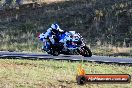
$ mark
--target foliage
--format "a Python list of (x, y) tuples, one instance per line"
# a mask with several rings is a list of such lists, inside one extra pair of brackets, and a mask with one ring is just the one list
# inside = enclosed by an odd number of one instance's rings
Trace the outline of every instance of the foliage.
[[(124, 84), (103, 84), (88, 84), (81, 86), (76, 83), (77, 68), (80, 62), (61, 61), (49, 60), (25, 60), (15, 59), (17, 60), (9, 59), (0, 59), (0, 87), (5, 88), (5, 87), (12, 88), (52, 88), (98, 88), (96, 87), (103, 88), (118, 88), (116, 87), (123, 88), (125, 87), (130, 88), (132, 85), (132, 83)], [(130, 66), (124, 66), (114, 65), (110, 64), (110, 65), (103, 64), (99, 64), (92, 62), (93, 63), (85, 62), (83, 65), (83, 67), (86, 71), (87, 74), (128, 74), (132, 75), (132, 67)]]
[(37, 33), (40, 32), (45, 32), (51, 24), (55, 22), (59, 23), (61, 28), (65, 30), (74, 30), (81, 33), (84, 38), (85, 38), (87, 42), (91, 47), (94, 46), (98, 45), (98, 41), (100, 46), (113, 45), (113, 46), (122, 47), (131, 47), (132, 45), (132, 24), (131, 26), (132, 20), (132, 10), (131, 5), (132, 7), (132, 1), (130, 0), (78, 0), (71, 0), (67, 1), (63, 0), (65, 1), (47, 4), (42, 2), (40, 7), (38, 7), (34, 8), (29, 6), (26, 7), (26, 5), (20, 6), (19, 10), (17, 9), (10, 10), (6, 10), (2, 12), (0, 12), (0, 35), (0, 39), (1, 47), (7, 43), (7, 44), (18, 43), (18, 45), (22, 43), (24, 43), (28, 45), (31, 44), (28, 42), (33, 41), (36, 43), (38, 42), (37, 37)]

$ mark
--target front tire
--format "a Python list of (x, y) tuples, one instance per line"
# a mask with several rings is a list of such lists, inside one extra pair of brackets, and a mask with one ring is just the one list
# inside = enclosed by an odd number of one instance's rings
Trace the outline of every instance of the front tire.
[(79, 49), (79, 52), (82, 56), (87, 57), (91, 57), (92, 56), (92, 52), (91, 51), (87, 46), (83, 46), (81, 49), (80, 51)]

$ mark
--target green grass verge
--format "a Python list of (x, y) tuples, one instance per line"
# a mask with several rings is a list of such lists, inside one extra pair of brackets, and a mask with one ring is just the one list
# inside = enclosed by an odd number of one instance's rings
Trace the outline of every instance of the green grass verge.
[[(78, 65), (82, 62), (74, 62), (64, 61), (60, 61), (48, 60), (50, 61), (44, 60), (31, 60), (7, 59), (0, 59), (0, 87), (3, 88), (130, 88), (132, 87), (132, 83), (128, 84), (87, 84), (82, 86), (78, 85), (77, 84), (75, 78), (77, 74), (77, 69)], [(128, 74), (132, 75), (132, 67), (128, 66), (111, 65), (101, 64), (94, 63), (84, 62), (83, 67), (86, 71), (86, 73), (93, 74)]]

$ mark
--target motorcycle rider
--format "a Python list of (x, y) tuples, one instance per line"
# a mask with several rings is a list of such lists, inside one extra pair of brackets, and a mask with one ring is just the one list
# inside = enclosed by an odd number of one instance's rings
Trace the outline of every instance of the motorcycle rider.
[[(60, 28), (58, 24), (52, 24), (50, 28), (45, 32), (47, 33), (42, 33), (39, 38), (40, 38), (41, 42), (43, 39), (44, 45), (42, 48), (43, 49), (49, 50), (51, 45), (52, 44), (59, 43), (59, 42), (63, 44), (64, 46), (64, 50), (68, 48), (69, 45), (72, 45), (72, 42), (76, 41), (76, 38), (73, 38), (77, 36), (77, 37), (80, 35), (75, 34), (75, 31), (70, 31), (68, 32), (61, 29)], [(46, 42), (44, 42), (48, 39), (50, 41)]]
[(66, 33), (65, 32), (64, 30), (60, 29), (59, 25), (57, 24), (52, 24), (50, 28), (47, 28), (49, 29), (45, 32), (47, 33), (44, 33), (44, 37), (45, 39), (49, 39), (50, 40), (49, 43), (50, 44), (47, 48), (49, 49), (51, 44), (53, 44), (58, 43), (61, 39), (62, 34)]

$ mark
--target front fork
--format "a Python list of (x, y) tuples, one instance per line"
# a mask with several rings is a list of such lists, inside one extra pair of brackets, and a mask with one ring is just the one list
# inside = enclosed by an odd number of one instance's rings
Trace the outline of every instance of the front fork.
[(85, 53), (84, 51), (84, 47), (83, 49), (84, 46), (80, 46), (78, 49), (78, 51), (81, 55)]

